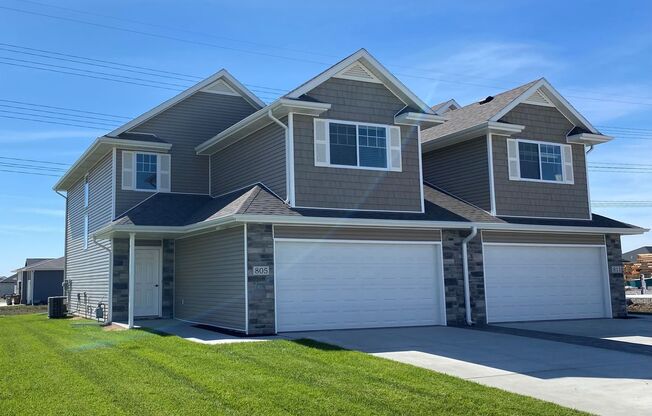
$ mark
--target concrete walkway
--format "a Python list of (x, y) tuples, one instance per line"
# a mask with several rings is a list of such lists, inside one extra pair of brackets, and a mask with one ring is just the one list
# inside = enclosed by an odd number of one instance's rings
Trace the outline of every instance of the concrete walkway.
[(652, 360), (649, 356), (510, 335), (450, 327), (411, 328), (323, 331), (282, 334), (289, 339), (307, 338), (369, 353), (381, 357), (452, 375), (476, 382), (597, 414), (630, 416), (649, 413), (652, 406)]
[(142, 329), (150, 330), (155, 332), (177, 336), (193, 342), (211, 345), (235, 343), (263, 341), (277, 337), (241, 337), (211, 330), (200, 328), (190, 323), (172, 319), (154, 319), (152, 320), (139, 320), (134, 322), (135, 326)]

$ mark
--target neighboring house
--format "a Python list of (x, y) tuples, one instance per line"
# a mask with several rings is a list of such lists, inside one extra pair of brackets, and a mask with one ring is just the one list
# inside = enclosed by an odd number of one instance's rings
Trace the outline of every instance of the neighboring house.
[(54, 189), (67, 192), (66, 239), (66, 274), (71, 292), (69, 310), (76, 312), (108, 302), (109, 320), (133, 323), (134, 317), (164, 317), (213, 326), (252, 335), (301, 330), (478, 323), (523, 320), (626, 316), (622, 270), (613, 267), (620, 265), (620, 234), (640, 234), (646, 230), (591, 213), (585, 162), (585, 149), (611, 139), (598, 132), (543, 79), (464, 108), (451, 101), (431, 109), (366, 51), (360, 50), (267, 106), (224, 70), (97, 140), (56, 184)]
[(623, 253), (622, 258), (624, 262), (627, 262), (634, 263), (638, 261), (638, 255), (643, 254), (652, 254), (652, 246), (643, 246), (633, 250), (629, 251), (625, 253)]
[(16, 274), (8, 277), (0, 277), (0, 297), (14, 294), (16, 282)]
[(25, 262), (25, 266), (17, 270), (16, 292), (21, 295), (21, 304), (46, 304), (49, 296), (63, 296), (63, 289), (62, 285), (64, 276), (65, 257), (59, 258), (28, 258)]

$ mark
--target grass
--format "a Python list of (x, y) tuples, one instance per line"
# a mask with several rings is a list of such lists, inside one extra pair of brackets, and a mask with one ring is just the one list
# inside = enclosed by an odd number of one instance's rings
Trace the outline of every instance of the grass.
[(47, 313), (47, 305), (24, 305), (16, 305), (6, 306), (0, 307), (0, 316), (7, 316), (28, 314), (43, 313)]
[(294, 342), (284, 340), (211, 346), (192, 343), (176, 337), (159, 335), (139, 330), (123, 331), (106, 331), (87, 320), (49, 320), (43, 315), (0, 316), (0, 401), (3, 412), (9, 414), (121, 415), (228, 414), (263, 415), (286, 414), (362, 415), (455, 414), (491, 415), (567, 415), (580, 413), (566, 408), (422, 369), (363, 354), (305, 340)]

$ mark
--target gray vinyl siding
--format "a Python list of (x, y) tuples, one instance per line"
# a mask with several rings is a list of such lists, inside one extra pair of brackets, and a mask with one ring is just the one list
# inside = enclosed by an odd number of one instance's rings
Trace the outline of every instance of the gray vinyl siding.
[(229, 229), (178, 240), (175, 247), (175, 318), (226, 328), (244, 331), (246, 327), (245, 306), (244, 227), (235, 227)]
[(274, 226), (274, 238), (316, 239), (353, 240), (360, 240), (407, 241), (441, 241), (441, 230), (424, 230), (420, 229), (414, 230), (406, 229), (372, 228), (327, 227), (295, 226)]
[[(584, 145), (572, 144), (574, 184), (560, 184), (509, 180), (506, 137), (494, 136), (492, 141), (494, 161), (494, 181), (497, 215), (590, 219), (589, 200), (586, 172), (586, 162)], [(566, 144), (566, 134), (574, 127), (556, 108), (524, 104), (520, 104), (499, 121), (526, 126), (523, 132), (516, 134), (511, 138), (517, 138)]]
[[(116, 180), (115, 189), (116, 193), (115, 204), (115, 212), (116, 218), (141, 202), (155, 194), (154, 192), (147, 192), (132, 190), (122, 190), (122, 149), (116, 149)], [(143, 152), (150, 153), (156, 153), (158, 152), (147, 151), (143, 150)], [(174, 176), (173, 166), (171, 172)], [(173, 163), (171, 159), (171, 166)]]
[[(142, 124), (132, 129), (133, 132), (152, 133), (172, 146), (169, 152), (171, 156), (171, 192), (209, 194), (209, 163), (208, 156), (196, 154), (195, 147), (254, 112), (255, 108), (241, 97), (202, 92), (197, 92)], [(116, 215), (127, 210), (152, 194), (136, 191), (121, 191), (120, 169), (117, 170)], [(117, 161), (121, 167), (121, 157)]]
[[(402, 172), (398, 172), (326, 167), (315, 167), (314, 162), (314, 133), (313, 116), (295, 115), (294, 120), (294, 151), (295, 197), (297, 206), (348, 209), (358, 209), (388, 211), (421, 211), (421, 187), (419, 165), (419, 149), (417, 128), (413, 126), (401, 126), (402, 156)], [(381, 84), (333, 78), (310, 91), (307, 95), (319, 101), (331, 104), (331, 109), (322, 114), (320, 118), (393, 125), (395, 115), (406, 105)]]
[(63, 280), (63, 270), (38, 270), (34, 272), (34, 285), (33, 296), (34, 304), (46, 304), (48, 300), (48, 297), (55, 296), (63, 296), (63, 290), (62, 284)]
[(424, 181), (432, 184), (458, 197), (487, 211), (491, 210), (488, 158), (486, 136), (481, 136), (470, 140), (426, 153), (423, 157), (423, 171)]
[[(99, 302), (108, 303), (109, 285), (110, 256), (108, 252), (89, 239), (88, 248), (84, 250), (84, 192), (82, 179), (73, 186), (68, 192), (68, 214), (66, 250), (66, 278), (72, 280), (72, 292), (70, 310), (74, 313), (84, 314), (87, 306), (95, 308)], [(89, 189), (89, 234), (101, 228), (112, 220), (112, 197), (111, 193), (112, 167), (112, 154), (108, 154), (88, 173)], [(111, 240), (98, 240), (107, 249), (111, 248)]]
[[(246, 137), (210, 156), (211, 195), (216, 196), (259, 182), (265, 185), (279, 196), (286, 198), (286, 156), (285, 133), (284, 129), (276, 124), (270, 124)], [(286, 117), (282, 122), (287, 123)]]
[(557, 233), (543, 233), (521, 232), (506, 232), (482, 231), (482, 239), (484, 243), (504, 243), (527, 244), (578, 244), (605, 245), (604, 235), (600, 234), (579, 234)]

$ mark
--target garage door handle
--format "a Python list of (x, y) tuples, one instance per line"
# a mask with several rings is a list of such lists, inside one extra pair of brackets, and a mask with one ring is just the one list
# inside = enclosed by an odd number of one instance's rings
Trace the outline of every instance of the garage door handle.
[(159, 284), (156, 284), (153, 286), (158, 287), (159, 287)]

